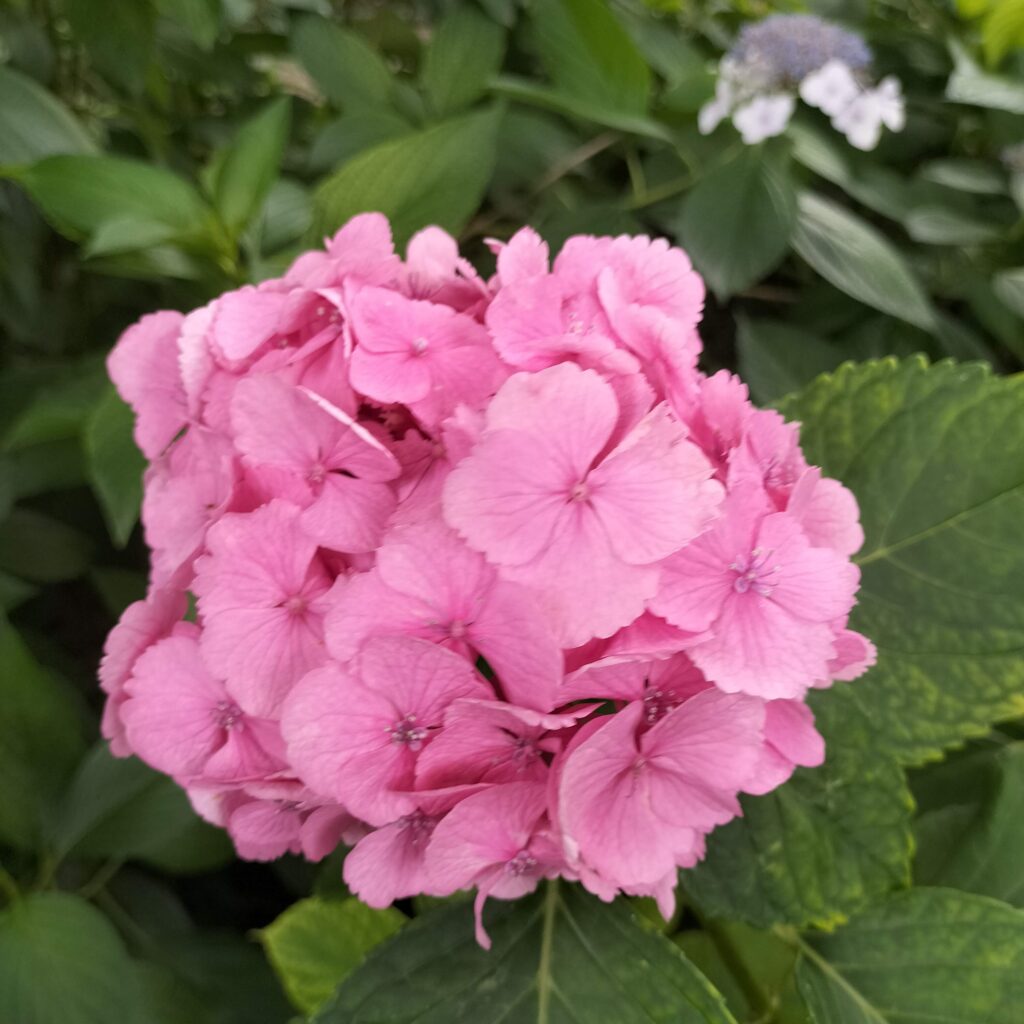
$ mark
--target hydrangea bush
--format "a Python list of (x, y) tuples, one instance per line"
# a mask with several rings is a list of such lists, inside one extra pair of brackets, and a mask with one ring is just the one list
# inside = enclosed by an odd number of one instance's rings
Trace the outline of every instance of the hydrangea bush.
[[(551, 265), (546, 244), (528, 228), (497, 244), (497, 273), (483, 281), (438, 227), (414, 235), (404, 262), (395, 254), (386, 218), (370, 213), (354, 218), (318, 251), (303, 254), (282, 277), (227, 293), (190, 314), (154, 313), (127, 330), (109, 358), (111, 376), (136, 413), (135, 438), (148, 459), (142, 519), (152, 558), (149, 595), (129, 608), (109, 638), (100, 676), (108, 696), (103, 730), (118, 755), (134, 753), (184, 786), (200, 815), (228, 829), (242, 858), (271, 859), (291, 850), (319, 860), (340, 843), (354, 844), (343, 869), (347, 885), (371, 906), (476, 887), (479, 941), (489, 944), (479, 916), (484, 899), (521, 897), (547, 876), (576, 880), (607, 901), (618, 892), (655, 897), (666, 919), (673, 914), (677, 871), (702, 859), (706, 833), (739, 814), (738, 793), (766, 793), (825, 755), (805, 694), (860, 675), (875, 659), (870, 641), (846, 627), (860, 577), (850, 558), (864, 540), (853, 495), (803, 459), (796, 424), (752, 406), (738, 377), (698, 371), (704, 286), (683, 251), (647, 237), (571, 237)], [(192, 592), (197, 614), (183, 617)]]
[(0, 14), (0, 1023), (9, 1024), (390, 1024), (858, 1024), (875, 1021), (1017, 1024), (1024, 995), (1024, 678), (1023, 391), (1024, 38), (1015, 0), (925, 4), (691, 0), (54, 0), (11, 0)]

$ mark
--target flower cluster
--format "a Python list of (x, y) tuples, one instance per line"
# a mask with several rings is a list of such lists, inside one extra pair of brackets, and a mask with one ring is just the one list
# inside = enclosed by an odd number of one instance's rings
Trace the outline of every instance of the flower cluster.
[(708, 378), (696, 369), (704, 288), (683, 252), (645, 237), (572, 237), (550, 267), (546, 245), (528, 228), (495, 248), (498, 272), (482, 280), (445, 232), (431, 227), (411, 239), (404, 262), (394, 252), (387, 220), (371, 213), (354, 218), (321, 251), (306, 253), (279, 279), (237, 289), (190, 313), (158, 312), (126, 331), (109, 358), (110, 374), (136, 414), (136, 442), (148, 458), (142, 519), (153, 560), (148, 597), (129, 607), (109, 637), (100, 675), (107, 699), (103, 730), (116, 754), (134, 753), (184, 786), (199, 814), (228, 830), (241, 856), (258, 860), (296, 851), (316, 860), (344, 842), (346, 882), (368, 904), (476, 887), (479, 899), (519, 897), (544, 877), (565, 876), (609, 900), (617, 892), (654, 895), (670, 914), (677, 870), (701, 859), (706, 833), (740, 813), (739, 793), (764, 793), (825, 754), (804, 694), (861, 673), (875, 657), (869, 641), (846, 628), (859, 577), (849, 557), (863, 541), (854, 497), (803, 460), (796, 425), (751, 406), (743, 383), (724, 371)]
[(868, 151), (878, 144), (883, 126), (900, 132), (906, 122), (900, 82), (890, 75), (873, 88), (867, 84), (872, 54), (861, 37), (813, 15), (773, 15), (760, 22), (744, 27), (733, 47), (720, 62), (715, 96), (699, 112), (700, 131), (707, 135), (728, 116), (748, 145), (783, 133), (795, 110), (797, 95), (810, 106), (821, 110), (854, 147)]

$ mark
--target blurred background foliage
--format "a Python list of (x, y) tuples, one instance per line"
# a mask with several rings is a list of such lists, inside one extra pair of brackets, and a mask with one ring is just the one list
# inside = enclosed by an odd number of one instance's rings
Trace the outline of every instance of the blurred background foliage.
[[(190, 309), (229, 287), (279, 274), (297, 253), (361, 210), (381, 209), (392, 218), (398, 243), (429, 222), (450, 229), (482, 271), (493, 269), (484, 241), (532, 223), (556, 247), (573, 232), (664, 234), (687, 250), (710, 287), (704, 327), (705, 369), (738, 368), (758, 401), (769, 403), (846, 360), (915, 352), (987, 361), (1000, 371), (1018, 370), (1024, 360), (1024, 6), (1021, 0), (826, 0), (808, 4), (751, 0), (451, 0), (118, 0), (6, 0), (0, 8), (0, 586), (0, 887), (13, 907), (31, 891), (31, 913), (0, 918), (0, 1018), (13, 1024), (283, 1022), (292, 1012), (253, 935), (302, 896), (344, 897), (337, 865), (238, 863), (223, 835), (199, 822), (176, 786), (134, 761), (115, 762), (97, 740), (100, 698), (94, 675), (104, 636), (126, 604), (145, 592), (145, 548), (136, 524), (143, 463), (130, 438), (131, 416), (106, 382), (103, 360), (122, 328), (157, 307)], [(783, 137), (746, 148), (730, 126), (701, 137), (695, 115), (714, 90), (714, 66), (742, 23), (773, 12), (809, 9), (862, 32), (875, 52), (876, 74), (897, 74), (908, 97), (907, 128), (867, 154), (854, 151), (814, 112), (804, 108)], [(295, 1008), (317, 1005), (300, 967), (314, 956), (307, 933), (335, 934), (334, 970), (395, 927), (345, 904), (341, 922), (285, 915), (268, 938)], [(742, 989), (695, 932), (682, 943), (747, 1018)], [(9, 1006), (15, 972), (36, 970), (51, 981), (23, 1005)], [(784, 997), (780, 1022), (805, 1019)]]

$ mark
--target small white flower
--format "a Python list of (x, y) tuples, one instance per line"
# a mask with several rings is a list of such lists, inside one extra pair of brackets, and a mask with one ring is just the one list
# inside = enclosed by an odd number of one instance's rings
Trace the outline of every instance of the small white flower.
[(894, 131), (902, 130), (905, 123), (905, 110), (899, 81), (891, 76), (882, 81), (878, 87), (864, 92), (832, 119), (833, 126), (845, 134), (852, 146), (865, 151), (873, 149), (878, 143), (883, 125)]
[(799, 85), (799, 93), (804, 102), (811, 106), (819, 109), (828, 116), (834, 117), (858, 97), (861, 91), (851, 69), (842, 61), (833, 59), (806, 76)]
[(795, 96), (785, 93), (759, 96), (737, 108), (733, 113), (732, 120), (734, 125), (740, 133), (744, 143), (749, 145), (758, 143), (767, 138), (779, 135), (784, 131), (795, 109)]
[(731, 82), (728, 78), (723, 75), (717, 79), (714, 98), (706, 103), (700, 110), (698, 116), (698, 126), (700, 133), (706, 135), (711, 133), (730, 112), (735, 99), (735, 91)]
[(877, 146), (881, 133), (883, 122), (879, 98), (874, 91), (868, 91), (858, 97), (831, 120), (833, 127), (844, 134), (851, 145), (863, 151), (871, 150)]
[(888, 76), (880, 82), (875, 91), (878, 95), (881, 103), (881, 115), (883, 123), (893, 132), (902, 131), (905, 125), (905, 107), (900, 80), (892, 76)]

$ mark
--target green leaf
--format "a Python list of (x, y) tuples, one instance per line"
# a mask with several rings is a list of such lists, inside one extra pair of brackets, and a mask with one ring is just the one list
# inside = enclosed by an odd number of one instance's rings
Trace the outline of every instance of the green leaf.
[(416, 1021), (421, 1024), (569, 1024), (575, 1021), (596, 1024), (733, 1024), (721, 997), (675, 945), (637, 921), (623, 900), (606, 906), (574, 885), (549, 883), (535, 896), (511, 902), (491, 902), (485, 920), (494, 946), (488, 953), (474, 939), (471, 907), (465, 903), (438, 909), (419, 917), (393, 939), (370, 954), (368, 961), (344, 982), (333, 999), (314, 1018), (315, 1024), (368, 1024), (381, 1021)]
[(922, 205), (908, 212), (903, 221), (910, 237), (917, 242), (936, 245), (971, 246), (999, 240), (1005, 234), (1005, 225), (981, 218), (964, 211), (936, 205)]
[(551, 79), (559, 90), (575, 98), (616, 113), (642, 115), (646, 112), (651, 84), (650, 71), (628, 33), (612, 12), (605, 0), (547, 0), (532, 5), (531, 14), (542, 61)]
[(87, 154), (96, 152), (95, 144), (76, 118), (58, 100), (29, 77), (9, 68), (0, 66), (0, 164), (27, 164), (55, 154)]
[(367, 906), (357, 899), (333, 900), (311, 897), (295, 903), (259, 934), (267, 955), (294, 1005), (304, 1013), (311, 1014), (324, 1004), (342, 981), (358, 967), (370, 950), (401, 929), (408, 919), (393, 907), (379, 910)]
[(58, 229), (73, 236), (93, 233), (107, 222), (129, 218), (164, 224), (174, 229), (177, 235), (185, 236), (201, 231), (207, 216), (207, 209), (198, 193), (185, 181), (169, 171), (140, 161), (108, 156), (53, 156), (18, 172), (17, 178)]
[(179, 24), (191, 37), (202, 50), (211, 50), (219, 32), (220, 22), (220, 0), (156, 0), (157, 8), (161, 15)]
[(290, 100), (286, 97), (279, 97), (268, 104), (241, 127), (218, 163), (213, 183), (214, 204), (229, 232), (236, 235), (258, 213), (277, 176), (287, 140), (290, 122)]
[(985, 195), (1004, 195), (1007, 190), (1005, 173), (996, 165), (985, 161), (966, 158), (949, 158), (929, 161), (921, 168), (920, 176), (923, 180), (962, 192)]
[(117, 547), (124, 547), (138, 518), (142, 495), (142, 475), (146, 462), (133, 441), (134, 414), (111, 387), (96, 407), (86, 426), (84, 440), (91, 482), (104, 513), (111, 537)]
[(103, 5), (102, 16), (98, 16), (94, 0), (62, 0), (62, 12), (70, 24), (75, 41), (85, 47), (95, 68), (106, 78), (133, 94), (141, 93), (152, 54), (154, 41), (155, 10), (150, 0), (134, 0)]
[(422, 85), (435, 111), (441, 115), (451, 114), (473, 103), (486, 89), (489, 79), (500, 69), (505, 47), (505, 34), (502, 27), (469, 6), (454, 7), (439, 24), (426, 50), (421, 78)]
[(381, 144), (354, 157), (325, 182), (316, 193), (321, 233), (331, 233), (356, 213), (379, 210), (390, 218), (397, 243), (402, 244), (425, 225), (436, 224), (456, 235), (478, 207), (489, 182), (494, 163), (499, 116), (497, 111), (490, 110), (455, 119)]
[[(916, 884), (942, 886), (993, 897), (1020, 908), (1024, 907), (1024, 869), (1020, 853), (1024, 846), (1024, 743), (1014, 743), (993, 751), (982, 751), (966, 759), (957, 759), (934, 770), (943, 792), (944, 803), (921, 814), (915, 824), (918, 852), (914, 873)], [(961, 780), (966, 773), (969, 785), (963, 786)]]
[(309, 72), (331, 102), (347, 110), (388, 106), (393, 80), (385, 62), (358, 34), (317, 16), (308, 15), (297, 21), (291, 36), (291, 50)]
[(952, 102), (1005, 111), (1017, 114), (1024, 114), (1024, 83), (1009, 77), (999, 76), (983, 72), (961, 48), (953, 47), (955, 66), (946, 86), (946, 99)]
[(175, 227), (162, 222), (136, 216), (126, 216), (103, 222), (97, 228), (84, 247), (83, 255), (88, 258), (127, 253), (151, 249), (174, 239), (178, 232)]
[(585, 97), (577, 97), (538, 85), (531, 81), (511, 75), (504, 75), (494, 80), (492, 87), (496, 94), (530, 105), (559, 112), (573, 118), (579, 119), (627, 133), (664, 142), (673, 142), (673, 134), (665, 125), (652, 118), (627, 112), (621, 112), (595, 102)]
[[(0, 523), (0, 568), (34, 582), (57, 582), (76, 578), (87, 571), (92, 559), (93, 544), (85, 534), (57, 519), (30, 508), (17, 507), (4, 522)], [(30, 457), (39, 458), (34, 448), (26, 451)]]
[(796, 195), (788, 175), (788, 168), (780, 157), (766, 156), (763, 147), (744, 147), (734, 159), (708, 173), (686, 197), (679, 229), (682, 243), (692, 258), (697, 269), (721, 299), (744, 289), (762, 278), (780, 262), (787, 249), (796, 218)]
[(896, 896), (883, 905), (865, 913), (834, 934), (811, 938), (797, 969), (797, 982), (816, 1024), (978, 1024), (1016, 1024), (1024, 997), (1024, 914), (990, 899), (941, 889), (918, 889)]
[(982, 47), (986, 60), (990, 67), (996, 67), (1012, 49), (1024, 47), (1024, 0), (997, 0), (984, 20), (982, 31)]
[(0, 840), (22, 848), (32, 848), (39, 840), (48, 814), (83, 752), (84, 746), (75, 709), (68, 694), (36, 661), (4, 617), (0, 615), (0, 707), (0, 776), (3, 780), (4, 798), (0, 802)]
[(17, 901), (0, 914), (0, 1020), (17, 1024), (146, 1024), (142, 1009), (142, 996), (134, 966), (112, 924), (84, 900), (66, 893), (37, 893)]
[(994, 276), (992, 286), (996, 297), (1020, 318), (1024, 319), (1024, 267), (1019, 267), (1001, 271)]
[(778, 321), (740, 317), (738, 321), (737, 346), (740, 374), (749, 387), (753, 399), (760, 404), (768, 404), (804, 386), (820, 374), (833, 369), (843, 360), (843, 350), (822, 340), (818, 335)]
[(310, 228), (312, 220), (312, 201), (308, 191), (300, 184), (290, 179), (283, 178), (275, 182), (264, 203), (259, 220), (254, 224), (259, 250), (265, 253), (273, 253), (302, 237)]
[(841, 206), (812, 192), (803, 192), (798, 199), (799, 212), (792, 244), (800, 256), (831, 284), (867, 305), (928, 330), (933, 326), (934, 313), (929, 300), (907, 263), (891, 243), (872, 226)]
[(2, 446), (5, 451), (15, 451), (46, 442), (78, 437), (85, 423), (108, 384), (105, 370), (100, 360), (89, 358), (69, 364), (50, 382), (38, 388), (28, 404), (4, 434)]
[(343, 115), (327, 124), (314, 140), (308, 157), (310, 170), (317, 172), (330, 170), (366, 149), (410, 132), (410, 125), (401, 116), (387, 111), (364, 111)]
[(920, 357), (899, 363), (894, 360), (844, 366), (780, 405), (783, 414), (802, 423), (803, 448), (809, 461), (845, 483), (858, 498), (866, 541), (858, 557), (863, 579), (850, 624), (878, 645), (878, 665), (852, 686), (837, 686), (827, 694), (828, 701), (870, 721), (871, 744), (880, 757), (892, 755), (910, 764), (936, 757), (946, 748), (985, 733), (992, 724), (1024, 713), (1024, 535), (1020, 527), (1024, 511), (1024, 377), (994, 378), (986, 365), (942, 363), (931, 367)]
[(742, 797), (743, 815), (708, 836), (706, 860), (680, 875), (685, 888), (707, 915), (744, 920), (760, 928), (779, 923), (831, 927), (871, 901), (909, 882), (912, 843), (910, 821), (912, 802), (901, 770), (892, 760), (874, 752), (870, 723), (854, 709), (847, 708), (834, 699), (835, 690), (812, 700), (818, 727), (826, 741), (827, 759), (820, 769), (798, 769), (790, 781), (765, 797)]

